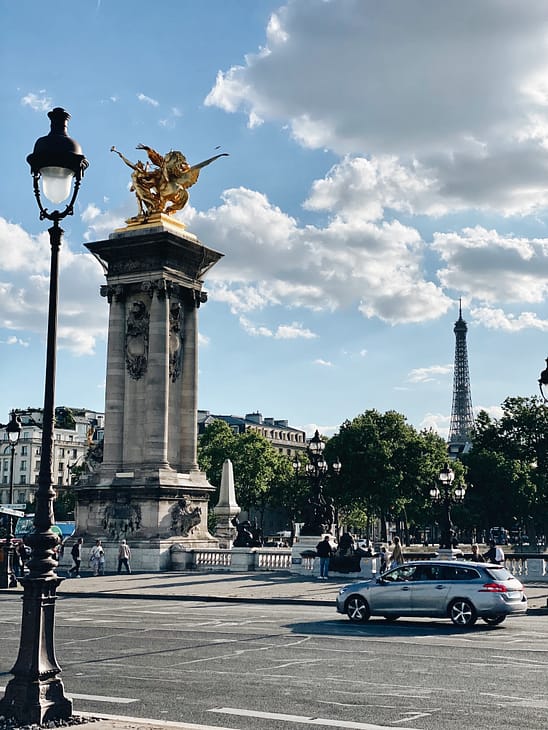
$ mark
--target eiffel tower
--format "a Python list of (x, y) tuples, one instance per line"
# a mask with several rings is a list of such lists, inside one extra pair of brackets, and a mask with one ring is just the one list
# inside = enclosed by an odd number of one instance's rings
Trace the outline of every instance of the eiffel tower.
[(459, 298), (459, 318), (455, 324), (454, 331), (456, 340), (455, 349), (452, 408), (448, 442), (448, 453), (451, 458), (457, 458), (459, 454), (467, 452), (471, 447), (471, 433), (474, 423), (471, 394), (466, 338), (467, 332), (467, 325), (462, 316), (462, 304)]

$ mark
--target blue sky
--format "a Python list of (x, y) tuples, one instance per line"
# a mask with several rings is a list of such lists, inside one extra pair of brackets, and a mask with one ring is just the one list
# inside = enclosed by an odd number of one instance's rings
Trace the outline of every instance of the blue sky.
[(226, 254), (205, 279), (210, 301), (200, 309), (199, 408), (238, 416), (256, 410), (312, 432), (334, 433), (342, 422), (370, 408), (400, 410), (416, 427), (431, 426), (447, 434), (451, 405), (454, 334), (460, 296), (467, 324), (473, 406), (496, 413), (505, 396), (534, 394), (547, 351), (548, 61), (548, 5), (542, 0), (519, 4), (509, 0), (289, 0), (177, 0), (95, 0), (43, 2), (0, 0), (0, 88), (4, 171), (0, 207), (0, 421), (6, 421), (11, 407), (42, 406), (49, 257), (47, 225), (39, 220), (26, 156), (49, 127), (47, 112), (56, 105), (70, 111), (69, 134), (79, 141), (89, 161), (74, 217), (66, 219), (61, 263), (57, 403), (103, 410), (108, 305), (98, 294), (105, 277), (83, 243), (102, 239), (138, 211), (129, 187), (128, 169), (109, 151), (112, 144), (135, 161), (139, 142), (163, 152), (178, 148), (193, 164), (222, 150), (231, 153), (203, 171), (180, 218), (205, 244)]

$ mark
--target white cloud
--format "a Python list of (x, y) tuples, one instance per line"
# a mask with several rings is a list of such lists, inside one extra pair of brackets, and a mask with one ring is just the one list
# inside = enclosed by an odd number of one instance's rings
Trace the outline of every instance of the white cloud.
[(37, 94), (29, 91), (21, 100), (22, 105), (31, 107), (34, 111), (47, 112), (51, 110), (53, 106), (52, 98), (46, 95), (44, 89)]
[[(548, 73), (546, 63), (548, 17), (544, 0), (530, 0), (525, 5), (499, 0), (447, 0), (415, 0), (381, 3), (376, 0), (331, 0), (319, 3), (315, 0), (289, 1), (273, 14), (267, 29), (265, 45), (257, 52), (247, 54), (244, 63), (220, 72), (204, 103), (248, 115), (250, 127), (265, 122), (286, 125), (293, 137), (305, 147), (331, 150), (348, 158), (369, 155), (373, 167), (388, 159), (403, 178), (378, 180), (376, 193), (368, 204), (372, 217), (378, 216), (378, 195), (397, 205), (429, 209), (493, 208), (507, 215), (532, 212), (547, 205), (548, 141)], [(417, 184), (407, 201), (398, 195), (398, 188)], [(370, 183), (357, 171), (356, 195)], [(319, 189), (313, 192), (311, 205), (326, 192)]]
[(548, 320), (539, 318), (534, 312), (523, 312), (516, 316), (510, 313), (505, 313), (501, 308), (477, 307), (471, 310), (471, 314), (474, 319), (475, 323), (480, 324), (488, 329), (499, 330), (510, 332), (518, 332), (525, 329), (536, 329), (542, 331), (548, 331)]
[(224, 191), (222, 205), (203, 213), (188, 209), (183, 220), (201, 239), (211, 241), (228, 255), (207, 275), (212, 299), (227, 301), (237, 314), (277, 304), (327, 311), (355, 306), (367, 317), (378, 317), (390, 323), (420, 321), (437, 318), (451, 306), (451, 301), (434, 282), (427, 280), (422, 268), (425, 246), (417, 231), (396, 221), (375, 223), (357, 214), (347, 217), (334, 217), (325, 227), (303, 226), (269, 202), (265, 195), (242, 188)]
[(431, 413), (429, 412), (425, 414), (423, 419), (419, 425), (419, 430), (427, 430), (431, 429), (439, 434), (442, 438), (447, 439), (449, 434), (450, 420), (450, 415), (446, 415), (437, 413)]
[(302, 323), (294, 322), (289, 325), (281, 325), (276, 328), (275, 339), (296, 339), (300, 338), (305, 339), (312, 339), (319, 336), (301, 324)]
[(318, 365), (322, 367), (326, 367), (328, 368), (333, 367), (333, 363), (329, 361), (319, 358), (314, 360), (314, 364)]
[(519, 302), (536, 303), (542, 301), (548, 290), (548, 239), (528, 239), (521, 237), (500, 234), (494, 230), (488, 230), (480, 226), (465, 229), (460, 233), (435, 233), (432, 249), (440, 256), (444, 266), (438, 272), (440, 282), (446, 287), (452, 288), (491, 305), (498, 302)]
[(438, 376), (445, 376), (453, 372), (453, 364), (446, 364), (444, 365), (433, 365), (428, 367), (412, 369), (407, 376), (407, 380), (412, 383), (422, 383), (435, 381)]
[[(0, 326), (13, 332), (24, 331), (41, 338), (45, 338), (50, 276), (50, 247), (47, 233), (32, 237), (22, 227), (0, 218)], [(60, 251), (58, 347), (67, 349), (76, 354), (90, 354), (94, 352), (96, 341), (106, 338), (107, 306), (99, 296), (99, 286), (104, 280), (99, 265), (90, 254), (74, 253), (70, 247), (70, 241), (66, 235)], [(19, 345), (24, 343), (19, 337), (15, 336)]]
[(29, 346), (29, 342), (18, 337), (14, 336), (10, 336), (4, 341), (0, 340), (0, 344), (3, 344), (11, 346), (17, 345), (25, 348)]
[(139, 101), (150, 105), (154, 107), (158, 107), (160, 103), (156, 100), (142, 93), (138, 93), (137, 97)]

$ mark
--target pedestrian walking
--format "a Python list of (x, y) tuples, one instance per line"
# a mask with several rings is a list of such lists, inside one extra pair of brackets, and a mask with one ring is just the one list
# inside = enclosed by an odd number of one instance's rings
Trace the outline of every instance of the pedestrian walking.
[(80, 578), (80, 567), (82, 558), (82, 554), (83, 538), (80, 537), (72, 547), (71, 552), (71, 557), (73, 561), (73, 565), (68, 572), (68, 577), (73, 577)]
[(320, 560), (320, 574), (318, 577), (319, 580), (327, 580), (329, 571), (329, 561), (333, 554), (333, 549), (330, 543), (330, 535), (325, 535), (324, 539), (317, 544), (316, 548), (317, 554)]
[(119, 546), (118, 555), (118, 562), (117, 573), (120, 574), (123, 565), (125, 568), (127, 573), (130, 574), (131, 570), (129, 562), (131, 555), (131, 550), (127, 543), (123, 538)]
[(397, 535), (393, 539), (394, 547), (392, 551), (391, 561), (391, 567), (396, 567), (405, 563), (405, 560), (402, 549), (400, 539)]
[(99, 538), (90, 552), (89, 561), (91, 566), (93, 570), (93, 575), (96, 576), (100, 575), (100, 576), (104, 575), (104, 567), (105, 561), (104, 550), (101, 543), (101, 541)]
[(387, 550), (386, 546), (382, 546), (380, 550), (380, 561), (379, 570), (380, 574), (385, 573), (389, 569), (390, 563), (391, 554)]

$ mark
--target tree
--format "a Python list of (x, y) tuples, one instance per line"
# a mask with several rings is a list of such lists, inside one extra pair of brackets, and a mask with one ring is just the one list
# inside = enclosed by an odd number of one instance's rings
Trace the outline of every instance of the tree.
[(343, 423), (338, 434), (326, 444), (326, 457), (328, 462), (335, 456), (339, 457), (343, 465), (339, 478), (331, 480), (327, 486), (328, 492), (334, 498), (339, 511), (350, 512), (354, 509), (362, 509), (372, 519), (376, 517), (381, 519), (384, 531), (388, 520), (400, 520), (404, 531), (408, 533), (410, 516), (418, 524), (424, 522), (426, 512), (429, 508), (428, 495), (429, 489), (446, 460), (446, 443), (431, 431), (419, 433), (408, 423), (403, 415), (394, 411), (381, 413), (374, 409), (366, 411), (352, 420)]
[(230, 459), (233, 463), (236, 496), (239, 506), (244, 510), (248, 511), (253, 508), (263, 515), (267, 504), (281, 504), (277, 494), (278, 490), (287, 495), (292, 478), (292, 471), (290, 461), (275, 449), (266, 438), (255, 431), (250, 430), (242, 434), (234, 434), (226, 422), (217, 419), (206, 428), (199, 441), (198, 458), (200, 467), (205, 471), (210, 482), (216, 487), (220, 486), (222, 467), (225, 459)]
[(490, 526), (525, 527), (529, 533), (530, 538), (535, 538), (537, 532), (546, 535), (548, 528), (548, 409), (538, 397), (509, 397), (502, 404), (503, 416), (499, 419), (493, 419), (483, 410), (476, 419), (473, 437), (474, 449), (463, 459), (469, 470), (469, 478), (473, 486), (469, 491), (469, 508), (475, 510), (476, 524), (487, 530)]

